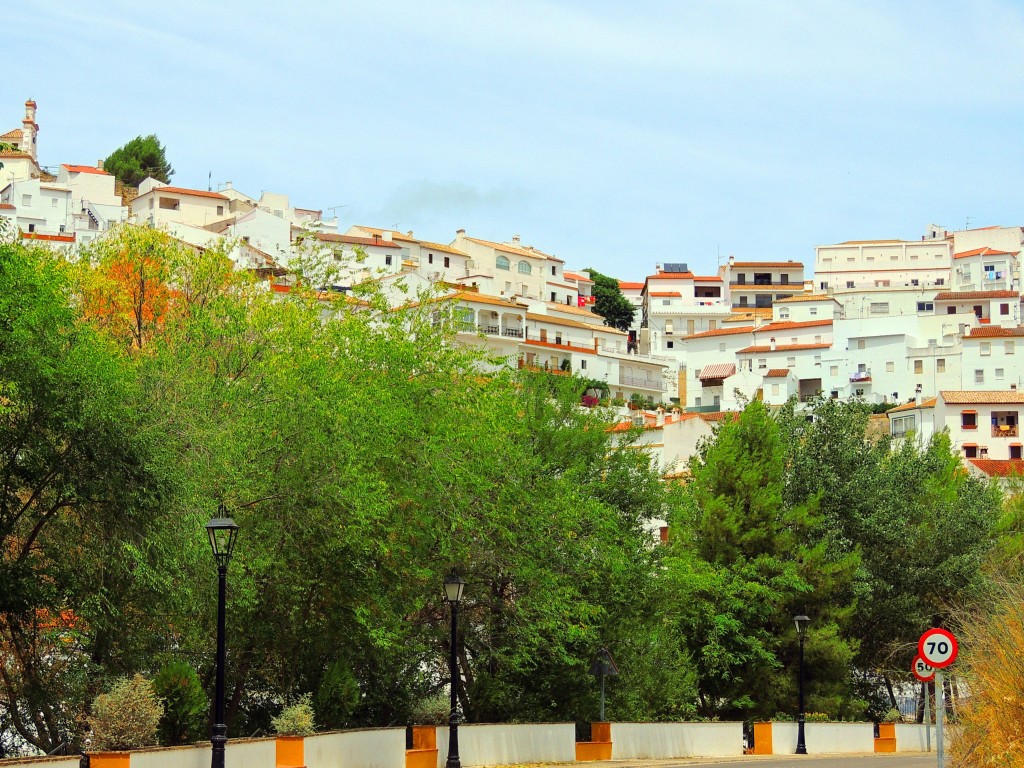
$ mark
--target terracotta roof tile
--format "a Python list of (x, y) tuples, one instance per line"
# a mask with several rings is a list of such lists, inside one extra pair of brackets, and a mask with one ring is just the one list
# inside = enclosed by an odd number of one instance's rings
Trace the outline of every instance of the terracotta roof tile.
[(831, 296), (820, 294), (800, 294), (777, 300), (773, 303), (792, 303), (818, 301), (832, 301), (838, 303), (838, 301)]
[(355, 228), (369, 232), (373, 235), (378, 235), (382, 237), (385, 233), (390, 232), (393, 240), (405, 241), (415, 243), (421, 242), (413, 237), (411, 234), (404, 234), (397, 231), (371, 227), (366, 226), (356, 225)]
[[(578, 282), (592, 283), (593, 281), (589, 276), (579, 273), (567, 271), (563, 273), (566, 278), (575, 280)], [(623, 285), (620, 283), (620, 287)]]
[(728, 378), (736, 373), (736, 367), (734, 363), (718, 363), (706, 365), (702, 368), (698, 376), (699, 380), (715, 380)]
[(733, 268), (741, 268), (745, 269), (756, 268), (798, 268), (803, 269), (803, 263), (794, 261), (774, 262), (770, 261), (762, 262), (753, 261), (747, 262), (736, 261), (729, 265)]
[(524, 247), (467, 237), (464, 238), (468, 241), (504, 252), (516, 255), (541, 259), (551, 260), (564, 263), (564, 261), (552, 255), (547, 254), (531, 247)]
[(776, 368), (772, 369), (769, 369), (763, 378), (781, 378), (788, 377), (791, 369), (785, 368)]
[(663, 272), (657, 274), (648, 276), (646, 280), (665, 279), (694, 279), (693, 273), (689, 272)]
[(625, 337), (626, 333), (610, 327), (597, 324), (590, 324), (566, 318), (528, 312), (526, 319), (541, 322), (548, 322), (553, 324), (586, 329), (594, 331), (608, 332)]
[(962, 391), (946, 390), (939, 393), (945, 403), (954, 405), (967, 404), (1024, 404), (1024, 391), (1001, 390), (993, 391)]
[(9, 210), (15, 210), (16, 208), (15, 206), (9, 203), (0, 203), (0, 209)]
[(152, 189), (143, 195), (139, 195), (137, 199), (143, 197), (147, 194), (162, 193), (180, 194), (182, 195), (207, 198), (225, 200), (229, 199), (221, 194), (204, 190), (198, 190), (168, 186), (160, 186)]
[(912, 402), (904, 404), (888, 410), (886, 414), (911, 410), (919, 408), (934, 408), (937, 401), (936, 397), (924, 398), (920, 404)]
[(969, 459), (970, 463), (974, 465), (977, 469), (986, 475), (992, 477), (1007, 477), (1013, 475), (1024, 475), (1024, 460), (1020, 459), (996, 460), (998, 459)]
[(640, 290), (644, 288), (645, 284), (637, 282), (629, 282), (619, 281), (618, 285), (619, 285), (620, 290)]
[(357, 245), (387, 248), (398, 249), (402, 248), (397, 243), (381, 239), (360, 237), (321, 232), (315, 234), (316, 239), (326, 242), (330, 242)]
[(682, 337), (687, 340), (705, 338), (709, 337), (750, 333), (755, 330), (753, 326), (745, 326), (736, 328), (722, 328), (705, 331)]
[(722, 278), (718, 276), (694, 276), (694, 282), (723, 282)]
[(653, 297), (681, 297), (681, 292), (650, 292), (649, 295)]
[(92, 166), (80, 165), (62, 164), (62, 167), (73, 173), (84, 173), (110, 176), (111, 174), (101, 169)]
[(996, 256), (1005, 255), (1016, 255), (1020, 252), (1011, 252), (985, 247), (981, 248), (978, 248), (954, 254), (954, 259), (959, 259), (982, 255)]
[(0, 140), (15, 139), (19, 140), (23, 138), (23, 129), (14, 129), (1, 135), (0, 136)]
[(747, 347), (738, 351), (737, 354), (752, 353), (782, 352), (789, 351), (796, 351), (816, 349), (827, 349), (831, 347), (831, 344), (825, 343), (819, 344), (792, 344), (786, 345), (778, 343), (773, 351), (770, 345), (757, 345)]
[(942, 292), (936, 294), (935, 301), (951, 301), (968, 300), (992, 298), (1020, 298), (1020, 294), (1016, 291), (1004, 290), (995, 290), (991, 291)]
[(443, 253), (447, 253), (460, 256), (467, 257), (468, 254), (453, 247), (453, 246), (426, 241), (417, 241), (421, 247), (429, 251), (438, 251)]
[(777, 332), (807, 328), (833, 326), (833, 320), (829, 319), (824, 320), (808, 321), (781, 321), (768, 324), (756, 328), (755, 333), (770, 332)]
[(994, 326), (987, 326), (985, 327), (973, 328), (965, 338), (982, 338), (1005, 337), (1015, 337), (1024, 336), (1024, 326), (1020, 326), (1009, 328)]

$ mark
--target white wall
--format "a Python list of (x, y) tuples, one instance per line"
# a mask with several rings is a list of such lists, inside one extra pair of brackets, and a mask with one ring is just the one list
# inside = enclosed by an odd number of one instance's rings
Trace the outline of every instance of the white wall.
[[(463, 766), (505, 765), (524, 763), (553, 762), (575, 762), (575, 724), (519, 724), (463, 725), (458, 730), (460, 758)], [(438, 768), (444, 768), (448, 746), (448, 727), (437, 727)]]
[[(404, 728), (382, 728), (328, 733), (307, 737), (304, 744), (306, 768), (403, 768), (405, 764), (406, 737)], [(268, 763), (264, 768), (273, 768), (273, 763)]]
[[(805, 742), (808, 754), (861, 753), (874, 753), (874, 729), (872, 723), (816, 723), (805, 723)], [(795, 754), (798, 737), (798, 724), (794, 722), (773, 722), (773, 754)]]
[[(903, 724), (897, 723), (895, 727), (896, 745), (897, 752), (926, 752), (926, 726), (922, 724)], [(930, 729), (930, 741), (931, 751), (935, 750), (936, 729), (932, 725)]]
[(743, 754), (743, 742), (742, 723), (716, 723), (611, 723), (612, 758), (616, 760), (629, 759), (651, 759), (693, 757), (739, 756)]

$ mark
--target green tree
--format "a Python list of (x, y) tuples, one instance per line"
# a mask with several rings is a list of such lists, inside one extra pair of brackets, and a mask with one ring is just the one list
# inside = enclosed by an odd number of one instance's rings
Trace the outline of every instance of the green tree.
[(187, 663), (182, 661), (172, 661), (160, 669), (153, 681), (153, 687), (156, 694), (163, 702), (164, 712), (159, 724), (160, 742), (165, 745), (178, 745), (200, 739), (209, 714), (209, 702), (196, 671)]
[(594, 282), (593, 293), (595, 298), (593, 311), (605, 318), (606, 325), (626, 332), (634, 321), (635, 308), (623, 294), (616, 279), (605, 275), (591, 268), (585, 270)]
[(154, 133), (147, 136), (138, 136), (112, 152), (104, 162), (104, 169), (126, 185), (136, 187), (147, 177), (152, 177), (162, 182), (168, 183), (175, 171), (167, 159), (165, 148)]

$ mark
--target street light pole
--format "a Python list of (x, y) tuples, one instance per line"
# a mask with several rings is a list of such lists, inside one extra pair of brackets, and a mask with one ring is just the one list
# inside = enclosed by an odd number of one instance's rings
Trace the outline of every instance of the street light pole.
[(457, 666), (457, 638), (458, 608), (465, 586), (465, 582), (461, 580), (455, 572), (445, 578), (444, 585), (445, 597), (451, 608), (450, 648), (449, 661), (450, 683), (450, 703), (448, 753), (446, 763), (446, 768), (461, 768), (458, 743), (457, 683), (458, 679)]
[(799, 615), (794, 617), (799, 639), (799, 701), (798, 724), (798, 736), (795, 754), (807, 754), (805, 739), (805, 711), (804, 688), (804, 652), (805, 630), (810, 620), (806, 615)]
[(211, 731), (211, 768), (225, 768), (225, 750), (227, 739), (227, 728), (225, 722), (226, 610), (226, 575), (237, 535), (238, 527), (227, 514), (226, 506), (222, 503), (218, 510), (218, 516), (205, 525), (218, 568), (218, 601), (215, 694), (213, 706), (213, 725)]

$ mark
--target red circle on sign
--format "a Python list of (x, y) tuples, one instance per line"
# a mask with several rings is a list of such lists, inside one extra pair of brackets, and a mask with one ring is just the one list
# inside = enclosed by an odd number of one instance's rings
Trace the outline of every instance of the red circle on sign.
[(918, 649), (919, 656), (929, 665), (937, 669), (942, 669), (948, 667), (955, 661), (958, 654), (958, 643), (953, 634), (947, 630), (940, 628), (934, 628), (924, 632), (919, 640)]
[[(919, 656), (916, 656), (913, 661), (911, 667), (912, 672), (915, 678), (920, 681), (926, 683), (934, 680), (934, 669), (923, 659)], [(919, 664), (932, 670), (930, 674), (924, 675), (920, 672), (922, 672), (919, 668)]]

